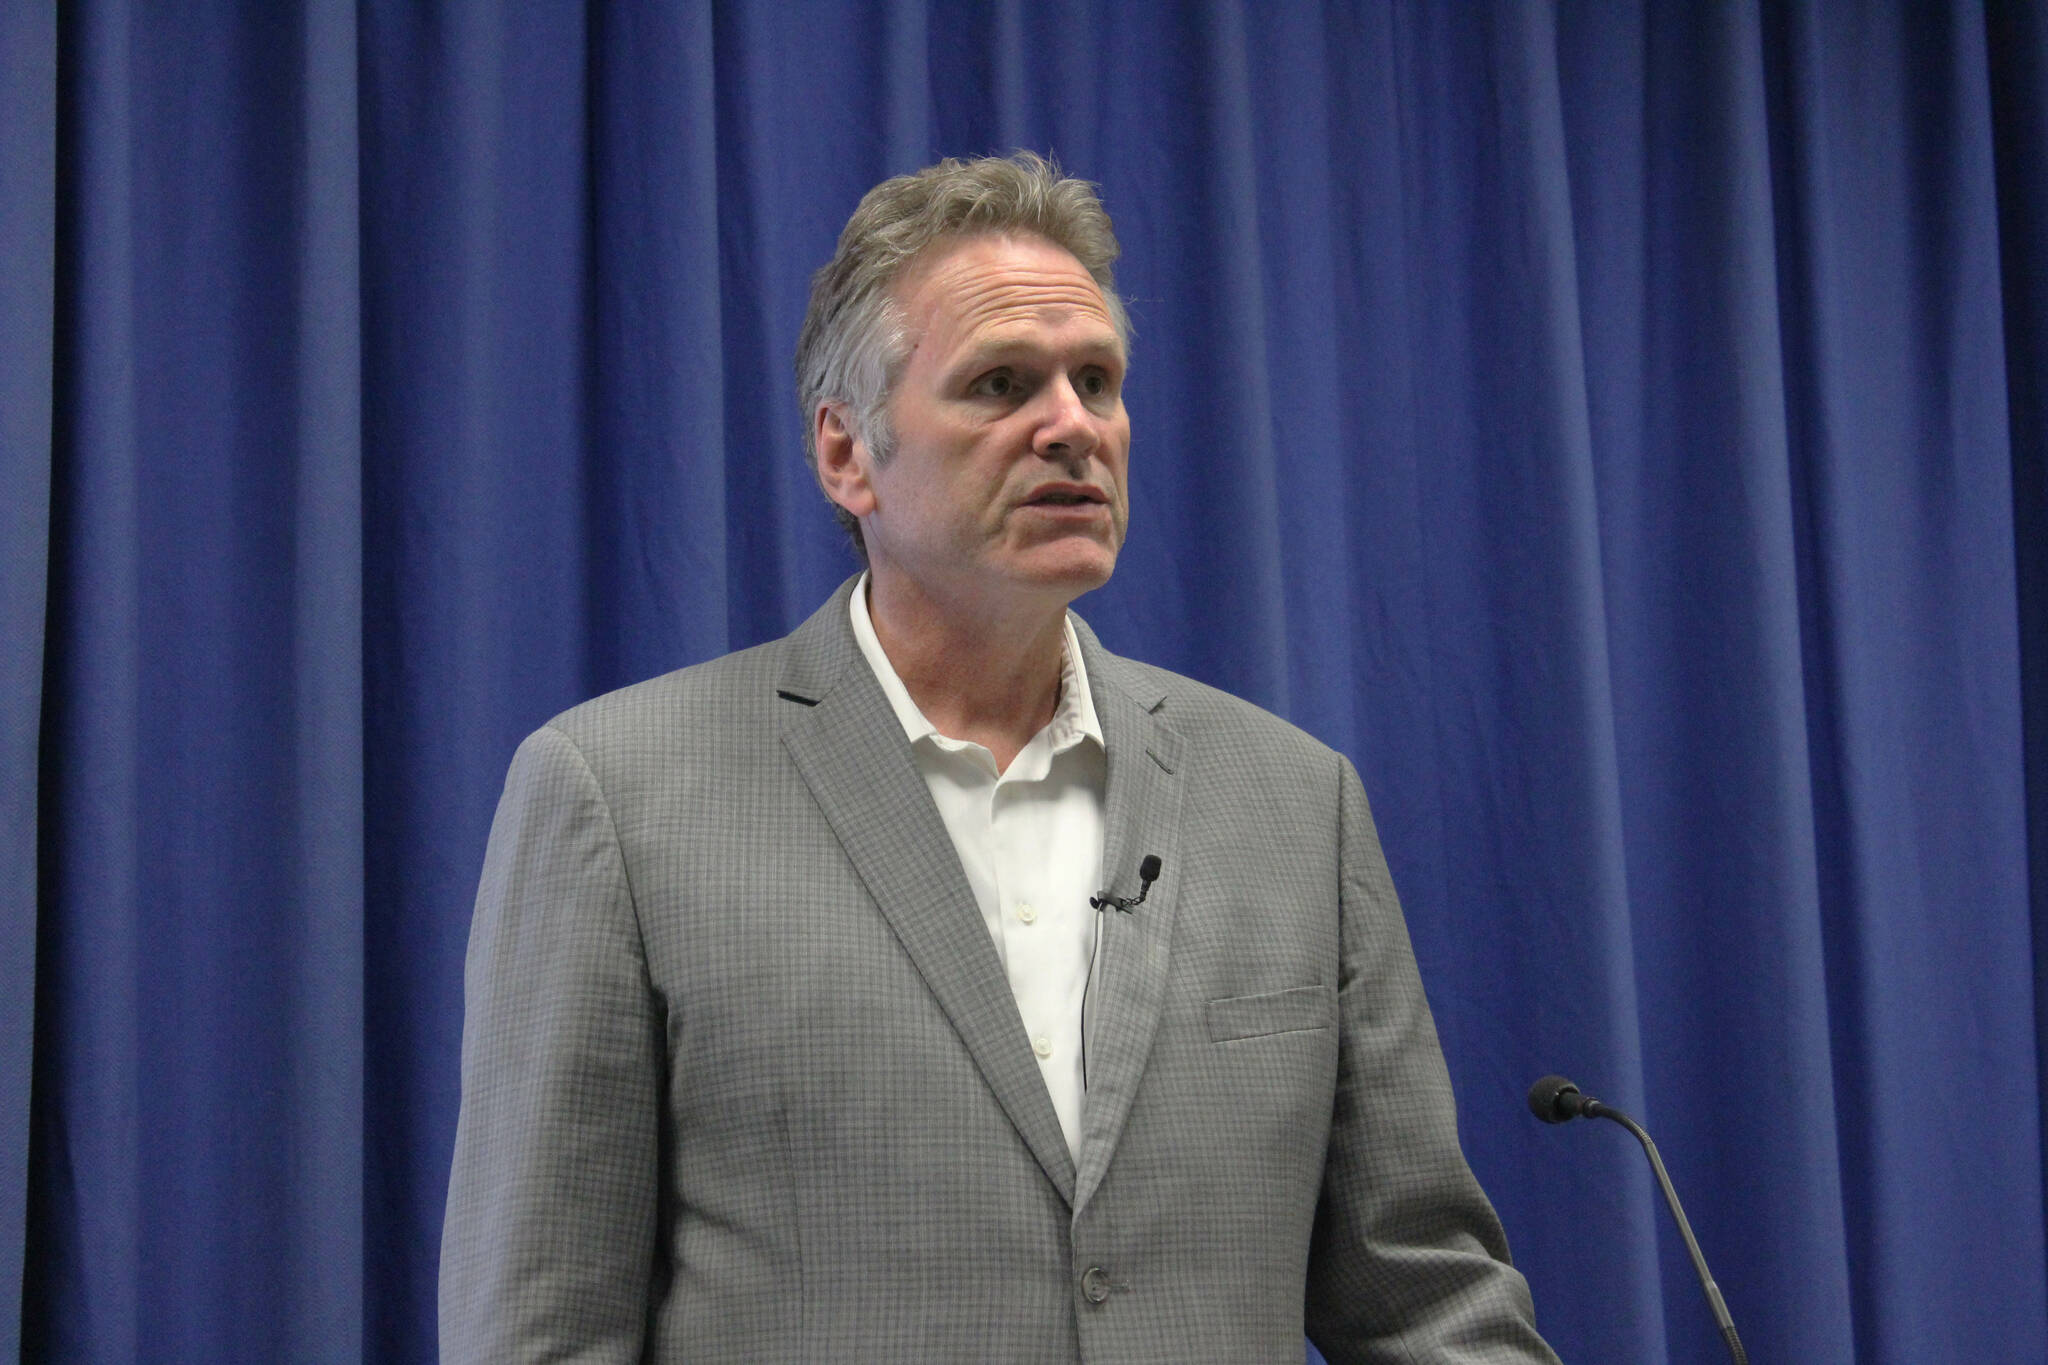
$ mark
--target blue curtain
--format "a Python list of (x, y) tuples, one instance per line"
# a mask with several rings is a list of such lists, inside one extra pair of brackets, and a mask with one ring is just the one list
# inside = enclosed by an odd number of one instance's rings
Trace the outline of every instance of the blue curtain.
[(33, 1360), (429, 1360), (470, 899), (504, 766), (519, 736), (581, 697), (786, 631), (852, 566), (803, 464), (789, 365), (808, 279), (865, 187), (940, 156), (1039, 147), (1105, 187), (1135, 321), (1133, 534), (1115, 582), (1079, 606), (1110, 644), (1268, 705), (1356, 758), (1372, 794), (1458, 1089), (1467, 1153), (1498, 1204), (1549, 1335), (1567, 1359), (1710, 1363), (1722, 1350), (1635, 1146), (1616, 1129), (1539, 1128), (1520, 1105), (1529, 1079), (1562, 1070), (1652, 1126), (1755, 1359), (1915, 1364), (2048, 1359), (2041, 1007), (2048, 929), (2048, 18), (2032, 3), (1460, 5), (966, 0), (498, 5), (21, 2), (0, 23), (0, 1345)]

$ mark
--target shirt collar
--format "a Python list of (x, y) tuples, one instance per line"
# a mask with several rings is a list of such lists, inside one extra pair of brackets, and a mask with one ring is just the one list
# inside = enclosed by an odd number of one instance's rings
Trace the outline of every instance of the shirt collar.
[[(941, 734), (916, 705), (880, 644), (867, 605), (868, 574), (864, 570), (849, 598), (849, 611), (854, 638), (877, 679), (908, 739), (914, 744), (927, 738), (949, 749), (962, 743)], [(1063, 615), (1063, 656), (1060, 691), (1054, 714), (1044, 731), (1055, 755), (1087, 738), (1105, 747), (1071, 613)]]

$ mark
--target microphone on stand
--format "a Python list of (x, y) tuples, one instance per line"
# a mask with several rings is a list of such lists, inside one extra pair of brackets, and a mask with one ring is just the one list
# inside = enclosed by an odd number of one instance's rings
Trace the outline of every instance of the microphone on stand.
[(1646, 1153), (1703, 1288), (1711, 1312), (1736, 1365), (1749, 1364), (1724, 1300), (1710, 1273), (1655, 1144), (1645, 1130), (1626, 1114), (1585, 1094), (1565, 1076), (1548, 1075), (1535, 1082), (1528, 1093), (1528, 1104), (1536, 1117), (1549, 1124), (1565, 1123), (1577, 1117), (1604, 1118), (1616, 1122), (1635, 1136)]

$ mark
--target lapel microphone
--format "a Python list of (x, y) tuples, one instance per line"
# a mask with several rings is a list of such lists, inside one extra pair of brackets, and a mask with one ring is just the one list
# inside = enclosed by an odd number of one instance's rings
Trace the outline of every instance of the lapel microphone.
[(1090, 905), (1099, 911), (1106, 908), (1113, 907), (1122, 913), (1129, 913), (1146, 899), (1151, 885), (1158, 879), (1162, 868), (1162, 860), (1157, 854), (1146, 854), (1141, 861), (1138, 870), (1140, 888), (1136, 897), (1118, 897), (1108, 887), (1088, 899)]
[[(1157, 854), (1147, 854), (1141, 860), (1138, 870), (1140, 888), (1136, 897), (1117, 897), (1109, 887), (1089, 898), (1089, 904), (1098, 911), (1111, 907), (1127, 914), (1144, 901), (1162, 869), (1162, 860)], [(1088, 968), (1085, 978), (1080, 1010), (1081, 1034), (1081, 1079), (1084, 1094), (1088, 1087), (1087, 1005), (1089, 989), (1094, 978), (1102, 931), (1102, 921), (1100, 915), (1094, 923)]]

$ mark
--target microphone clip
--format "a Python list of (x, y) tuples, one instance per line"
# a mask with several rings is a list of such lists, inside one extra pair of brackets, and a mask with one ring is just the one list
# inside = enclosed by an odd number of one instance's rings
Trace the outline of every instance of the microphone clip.
[(1098, 911), (1112, 907), (1122, 913), (1129, 914), (1146, 899), (1152, 884), (1158, 879), (1163, 863), (1157, 854), (1148, 854), (1141, 861), (1138, 871), (1140, 883), (1138, 894), (1134, 897), (1119, 897), (1108, 888), (1089, 898), (1090, 905)]

